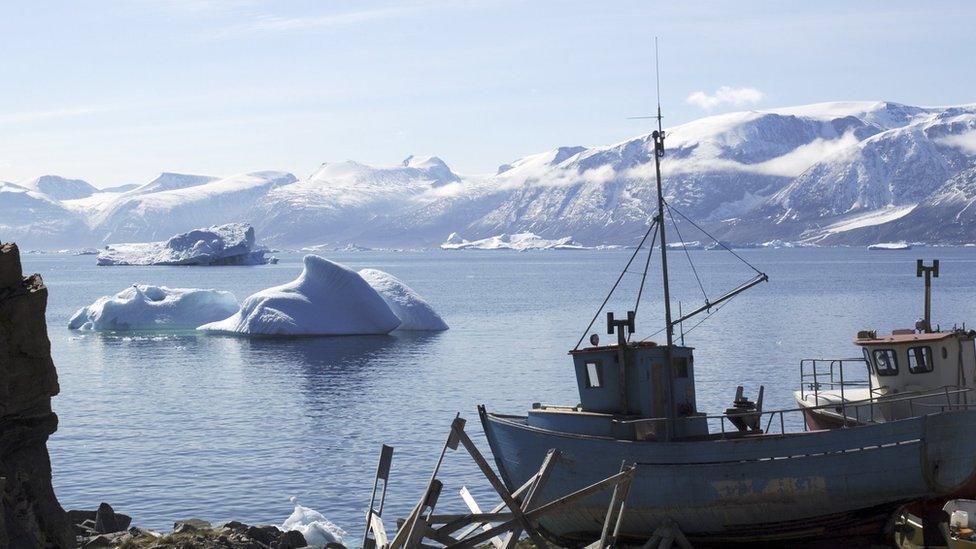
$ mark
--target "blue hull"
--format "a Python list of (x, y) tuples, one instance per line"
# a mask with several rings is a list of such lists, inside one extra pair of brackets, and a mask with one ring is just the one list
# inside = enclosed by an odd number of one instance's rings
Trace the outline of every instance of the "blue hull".
[[(688, 536), (711, 540), (746, 541), (804, 539), (879, 533), (884, 522), (905, 503), (957, 494), (976, 480), (976, 438), (968, 432), (976, 422), (976, 411), (953, 411), (885, 423), (838, 430), (755, 436), (745, 438), (666, 442), (620, 440), (552, 431), (528, 426), (524, 417), (490, 414), (481, 409), (481, 418), (488, 441), (504, 481), (514, 490), (536, 473), (548, 449), (557, 448), (562, 454), (539, 501), (550, 501), (619, 472), (622, 461), (639, 464), (627, 503), (621, 534), (644, 542), (665, 519), (673, 519)], [(605, 493), (590, 498), (564, 512), (541, 519), (540, 526), (551, 537), (565, 542), (592, 539), (599, 535), (611, 494)]]

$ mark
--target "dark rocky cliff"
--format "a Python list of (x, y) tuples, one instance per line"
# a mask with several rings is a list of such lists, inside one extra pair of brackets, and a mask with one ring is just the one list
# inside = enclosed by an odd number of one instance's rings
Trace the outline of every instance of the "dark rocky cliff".
[(51, 398), (60, 392), (56, 370), (51, 357), (45, 318), (47, 291), (39, 274), (23, 277), (18, 248), (15, 244), (0, 244), (0, 498), (2, 505), (0, 516), (0, 546), (13, 549), (50, 547), (65, 548), (74, 546), (74, 537), (66, 514), (57, 500), (52, 487), (50, 462), (46, 444), (48, 438), (57, 428), (58, 419), (51, 409)]

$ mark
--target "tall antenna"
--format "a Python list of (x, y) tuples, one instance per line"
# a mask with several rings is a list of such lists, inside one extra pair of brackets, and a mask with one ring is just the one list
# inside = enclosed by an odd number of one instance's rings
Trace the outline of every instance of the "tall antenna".
[[(673, 325), (671, 311), (667, 255), (667, 244), (664, 213), (665, 203), (663, 195), (660, 161), (664, 154), (664, 142), (665, 134), (663, 130), (662, 115), (660, 99), (660, 81), (658, 40), (655, 36), (655, 63), (657, 94), (657, 112), (658, 130), (652, 133), (655, 145), (655, 162), (658, 205), (658, 212), (657, 219), (660, 232), (660, 241), (662, 261), (663, 285), (663, 295), (665, 310), (665, 327), (667, 344), (669, 348), (673, 345)], [(670, 373), (670, 367), (665, 370)]]

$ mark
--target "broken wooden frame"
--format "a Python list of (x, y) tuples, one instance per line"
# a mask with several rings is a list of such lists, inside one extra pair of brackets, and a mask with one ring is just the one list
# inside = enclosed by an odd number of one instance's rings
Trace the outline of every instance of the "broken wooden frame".
[[(393, 449), (384, 445), (374, 484), (373, 496), (367, 516), (364, 549), (400, 549), (418, 547), (437, 547), (426, 542), (432, 542), (452, 549), (473, 548), (488, 542), (496, 549), (511, 549), (525, 532), (537, 548), (544, 549), (548, 546), (536, 526), (541, 517), (561, 510), (600, 491), (614, 489), (600, 538), (588, 547), (595, 548), (613, 547), (619, 534), (631, 482), (637, 466), (623, 463), (619, 472), (605, 479), (541, 505), (535, 505), (560, 457), (557, 449), (549, 450), (538, 472), (511, 493), (464, 430), (466, 420), (456, 415), (430, 479), (420, 500), (400, 525), (392, 540), (386, 532), (381, 518)], [(436, 514), (435, 510), (443, 485), (437, 477), (447, 451), (456, 449), (462, 445), (503, 502), (484, 513), (466, 488), (461, 488), (461, 496), (471, 512), (467, 514)], [(379, 509), (375, 509), (376, 489), (381, 479), (383, 486)]]

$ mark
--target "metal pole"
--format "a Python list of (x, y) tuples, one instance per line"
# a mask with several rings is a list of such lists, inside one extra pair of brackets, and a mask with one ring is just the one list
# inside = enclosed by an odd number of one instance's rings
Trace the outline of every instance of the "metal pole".
[[(655, 37), (655, 57), (658, 100), (657, 112), (658, 130), (653, 132), (657, 195), (658, 205), (658, 219), (661, 240), (660, 244), (662, 259), (663, 296), (665, 309), (666, 337), (666, 345), (664, 354), (665, 364), (665, 378), (667, 385), (667, 419), (672, 420), (674, 415), (672, 348), (673, 344), (673, 325), (672, 321), (667, 256), (667, 244), (664, 213), (665, 204), (663, 194), (660, 161), (664, 153), (664, 136), (660, 102), (659, 79), (659, 63), (657, 41)], [(668, 421), (665, 431), (665, 440), (671, 440), (672, 421)]]

